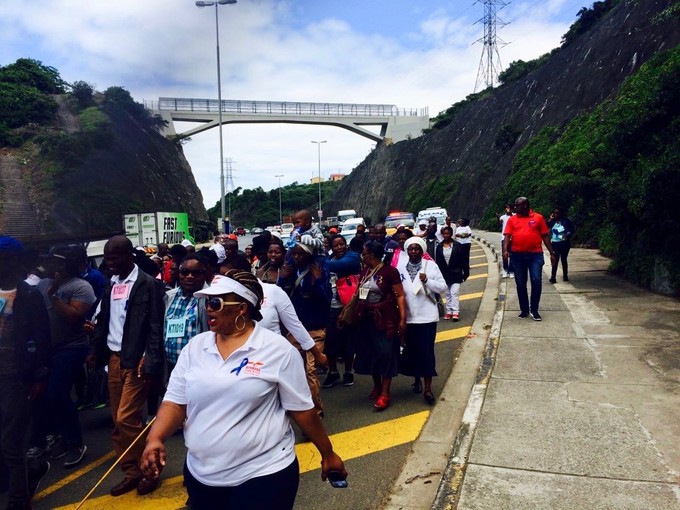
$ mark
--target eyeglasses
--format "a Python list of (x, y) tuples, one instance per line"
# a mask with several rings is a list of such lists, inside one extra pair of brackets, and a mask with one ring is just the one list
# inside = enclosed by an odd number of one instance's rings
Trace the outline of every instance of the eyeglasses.
[(205, 270), (193, 270), (182, 268), (180, 269), (179, 270), (179, 275), (187, 277), (185, 276), (191, 275), (196, 278), (197, 278), (205, 274)]
[(224, 306), (229, 305), (239, 305), (243, 304), (242, 302), (232, 301), (226, 301), (219, 297), (211, 297), (207, 302), (207, 306), (212, 310), (218, 312), (222, 310)]

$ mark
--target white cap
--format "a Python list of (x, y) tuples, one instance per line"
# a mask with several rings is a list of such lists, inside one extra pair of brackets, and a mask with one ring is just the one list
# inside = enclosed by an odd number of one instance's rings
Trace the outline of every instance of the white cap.
[(184, 247), (195, 246), (187, 239), (183, 239), (180, 244)]
[(259, 301), (257, 295), (243, 285), (232, 278), (221, 275), (215, 275), (209, 287), (202, 289), (199, 291), (194, 293), (194, 296), (199, 297), (217, 296), (232, 293), (236, 294), (245, 299), (256, 307), (258, 307)]

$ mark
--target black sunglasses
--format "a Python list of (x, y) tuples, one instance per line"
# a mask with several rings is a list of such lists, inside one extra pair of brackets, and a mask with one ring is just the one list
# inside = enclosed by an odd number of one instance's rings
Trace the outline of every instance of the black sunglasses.
[(192, 276), (196, 278), (201, 276), (206, 273), (205, 272), (204, 270), (193, 270), (183, 268), (179, 269), (179, 271), (180, 276), (187, 276), (191, 274)]
[(239, 305), (243, 302), (233, 301), (226, 301), (219, 297), (213, 297), (207, 300), (207, 306), (213, 311), (217, 312), (221, 311), (224, 306), (231, 305)]

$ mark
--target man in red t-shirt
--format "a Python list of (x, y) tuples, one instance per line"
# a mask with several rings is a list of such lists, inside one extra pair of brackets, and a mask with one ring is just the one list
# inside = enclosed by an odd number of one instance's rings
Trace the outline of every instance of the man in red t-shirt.
[[(520, 308), (519, 318), (531, 317), (534, 321), (540, 321), (541, 317), (538, 311), (542, 287), (542, 268), (544, 261), (541, 243), (543, 242), (550, 253), (551, 261), (555, 256), (550, 240), (549, 230), (543, 216), (530, 209), (528, 198), (519, 196), (514, 203), (515, 215), (508, 219), (504, 232), (503, 249), (503, 259), (506, 263), (510, 255), (510, 247)], [(527, 290), (527, 272), (531, 283), (531, 296), (530, 301)]]

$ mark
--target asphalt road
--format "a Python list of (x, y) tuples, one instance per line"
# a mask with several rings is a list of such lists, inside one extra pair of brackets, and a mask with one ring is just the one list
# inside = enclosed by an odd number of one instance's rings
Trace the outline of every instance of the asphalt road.
[[(411, 445), (418, 435), (431, 409), (424, 401), (422, 396), (411, 392), (412, 379), (402, 376), (394, 378), (392, 394), (392, 407), (381, 413), (375, 412), (368, 396), (372, 386), (369, 376), (357, 376), (353, 387), (336, 386), (322, 390), (326, 416), (324, 423), (337, 451), (345, 460), (349, 475), (349, 489), (335, 489), (320, 481), (319, 459), (314, 448), (298, 434), (297, 451), (301, 466), (300, 486), (296, 503), (296, 509), (379, 509), (388, 495), (403, 465)], [(75, 469), (66, 470), (57, 459), (43, 482), (34, 502), (34, 509), (74, 508), (114, 462), (110, 440), (111, 422), (109, 408), (81, 411), (81, 419), (88, 451), (85, 461)], [(449, 376), (471, 325), (475, 318), (486, 281), (487, 261), (480, 247), (473, 245), (471, 256), (471, 277), (461, 288), (461, 318), (459, 322), (439, 321), (436, 349), (438, 375), (433, 384), (435, 397)], [(183, 437), (179, 433), (169, 441), (169, 462), (162, 476), (163, 484), (152, 496), (140, 497), (134, 492), (118, 498), (111, 498), (107, 491), (122, 478), (118, 468), (106, 479), (82, 508), (113, 510), (183, 508), (186, 497), (180, 478), (184, 457)], [(241, 250), (251, 241), (250, 235), (238, 238)], [(0, 505), (5, 504), (6, 495), (0, 495)]]

